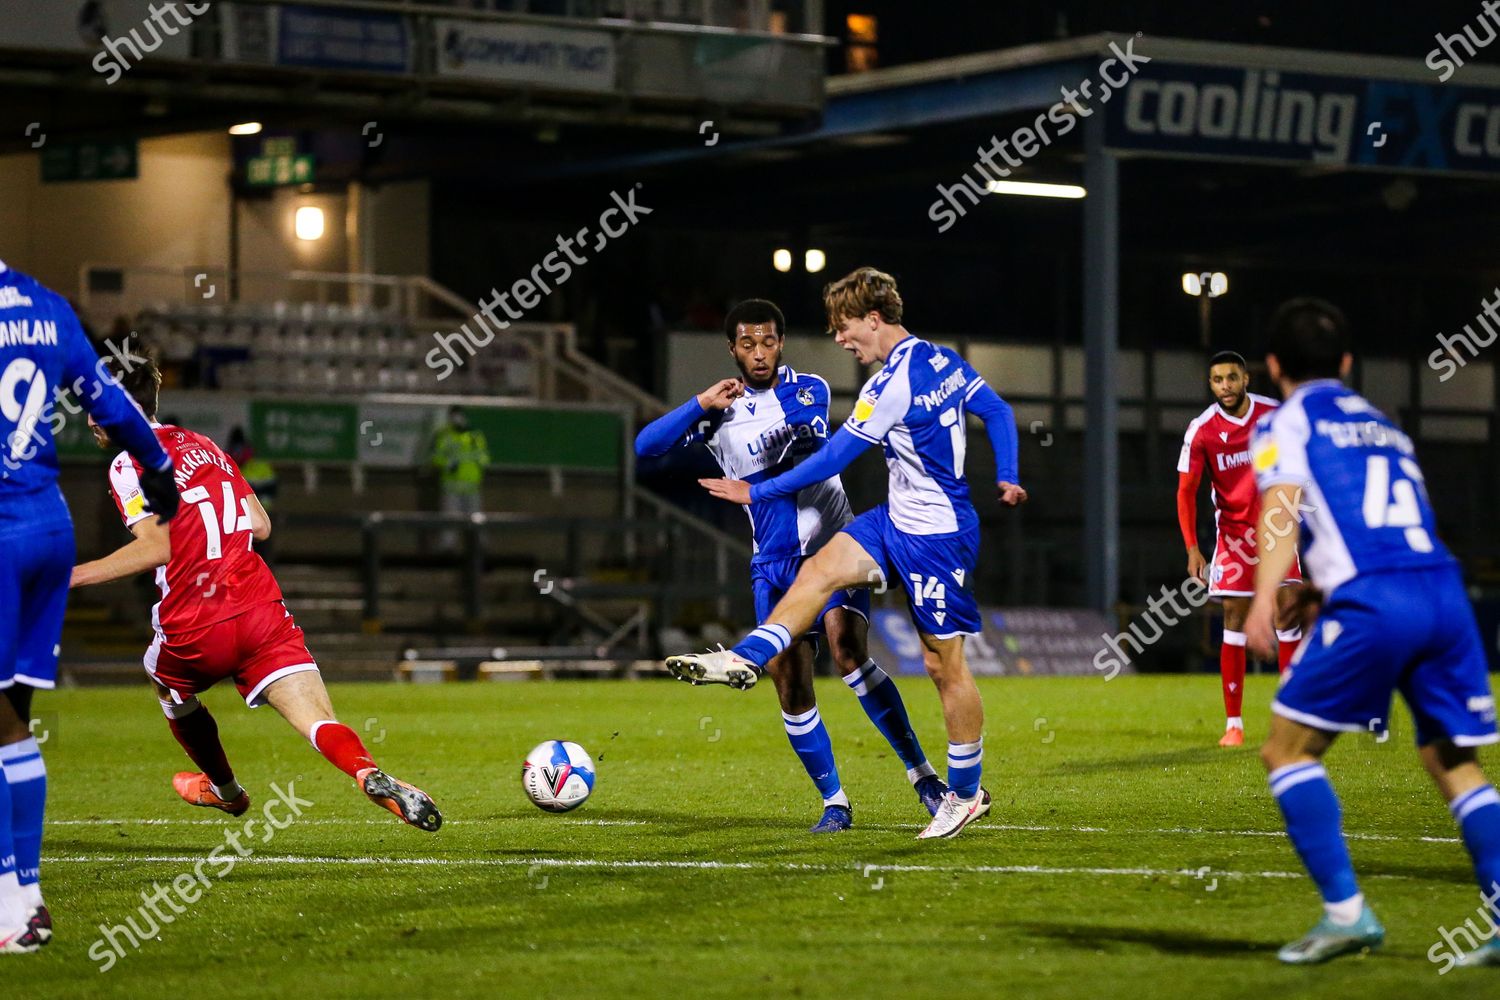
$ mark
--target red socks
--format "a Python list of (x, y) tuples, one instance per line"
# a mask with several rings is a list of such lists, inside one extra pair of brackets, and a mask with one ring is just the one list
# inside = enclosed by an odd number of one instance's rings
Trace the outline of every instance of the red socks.
[(224, 788), (234, 784), (234, 777), (220, 740), (216, 722), (206, 707), (201, 707), (180, 718), (168, 717), (169, 728), (188, 756), (214, 785)]
[(1278, 656), (1279, 672), (1284, 673), (1298, 650), (1302, 637), (1301, 628), (1295, 627), (1291, 629), (1277, 629), (1276, 633), (1278, 640)]
[(351, 728), (335, 721), (325, 720), (313, 724), (310, 736), (311, 743), (328, 761), (351, 777), (356, 777), (359, 771), (376, 766), (359, 737)]
[(1220, 656), (1221, 679), (1226, 717), (1230, 719), (1240, 719), (1242, 715), (1243, 690), (1246, 672), (1246, 638), (1243, 632), (1224, 630)]

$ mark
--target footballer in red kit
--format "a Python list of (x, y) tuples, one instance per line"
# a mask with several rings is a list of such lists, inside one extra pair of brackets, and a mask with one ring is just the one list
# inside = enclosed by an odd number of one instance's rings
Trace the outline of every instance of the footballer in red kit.
[[(183, 508), (168, 526), (145, 508), (139, 477), (141, 468), (123, 452), (109, 466), (110, 493), (134, 540), (106, 557), (74, 567), (72, 587), (97, 584), (153, 569), (161, 598), (152, 611), (154, 638), (143, 660), (174, 736), (201, 771), (176, 774), (173, 787), (189, 804), (217, 808), (237, 816), (249, 809), (249, 798), (228, 764), (213, 717), (196, 696), (222, 680), (231, 679), (250, 708), (269, 703), (331, 763), (351, 776), (370, 799), (412, 825), (431, 832), (441, 825), (441, 815), (426, 793), (379, 770), (354, 730), (337, 721), (315, 661), (271, 571), (251, 546), (271, 534), (270, 518), (233, 461), (210, 439), (187, 429), (155, 423), (160, 374), (152, 361), (115, 373), (151, 421), (158, 439), (172, 459)], [(95, 429), (102, 448), (109, 440)]]
[[(1220, 746), (1243, 745), (1242, 699), (1246, 664), (1244, 623), (1254, 588), (1256, 556), (1255, 528), (1260, 514), (1260, 502), (1250, 458), (1249, 441), (1255, 422), (1278, 406), (1275, 400), (1249, 392), (1250, 375), (1243, 357), (1229, 350), (1214, 355), (1209, 362), (1209, 388), (1217, 400), (1188, 426), (1178, 466), (1179, 478), (1177, 501), (1179, 524), (1188, 557), (1188, 576), (1206, 579), (1210, 595), (1223, 601), (1224, 622), (1219, 664), (1227, 724)], [(1301, 635), (1297, 620), (1297, 592), (1290, 587), (1283, 589), (1277, 623), (1279, 668), (1284, 670), (1295, 654)], [(1204, 558), (1197, 537), (1197, 492), (1206, 473), (1215, 510), (1216, 538), (1212, 559)], [(1285, 580), (1288, 585), (1301, 585), (1300, 564), (1294, 560)]]

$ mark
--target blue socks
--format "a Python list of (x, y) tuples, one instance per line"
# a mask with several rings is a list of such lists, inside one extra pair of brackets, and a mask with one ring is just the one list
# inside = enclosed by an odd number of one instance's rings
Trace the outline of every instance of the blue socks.
[(868, 659), (862, 667), (842, 679), (857, 696), (863, 709), (879, 732), (884, 736), (907, 769), (909, 778), (914, 782), (927, 774), (935, 774), (913, 731), (902, 699), (896, 685), (872, 659)]
[(791, 745), (822, 797), (825, 805), (850, 805), (844, 792), (834, 759), (830, 736), (815, 705), (807, 712), (795, 715), (783, 712), (784, 725)]
[[(1274, 769), (1269, 776), (1270, 789), (1283, 814), (1288, 835), (1301, 859), (1317, 886), (1330, 913), (1337, 907), (1347, 913), (1351, 903), (1360, 896), (1351, 860), (1342, 834), (1340, 805), (1323, 765), (1317, 762), (1303, 762)], [(1350, 923), (1359, 916), (1356, 909), (1353, 917), (1341, 922)]]
[(45, 765), (36, 738), (30, 737), (19, 742), (0, 747), (0, 764), (4, 770), (5, 782), (9, 787), (11, 828), (18, 880), (29, 907), (40, 906), (42, 901), (39, 886), (39, 872), (44, 810), (47, 786)]
[(1492, 785), (1484, 785), (1459, 796), (1450, 803), (1450, 809), (1461, 830), (1464, 842), (1471, 856), (1482, 897), (1486, 900), (1493, 914), (1500, 914), (1500, 907), (1493, 902), (1500, 893), (1500, 795)]
[(948, 747), (948, 786), (961, 799), (971, 799), (979, 792), (982, 768), (982, 740), (963, 744), (949, 742)]
[(765, 624), (751, 631), (740, 643), (733, 647), (733, 651), (763, 669), (769, 661), (787, 649), (792, 644), (792, 637), (786, 627), (776, 624)]

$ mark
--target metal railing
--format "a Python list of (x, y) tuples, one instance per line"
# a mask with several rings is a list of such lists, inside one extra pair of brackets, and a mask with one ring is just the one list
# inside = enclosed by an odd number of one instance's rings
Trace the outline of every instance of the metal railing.
[[(488, 616), (487, 599), (524, 593), (564, 611), (583, 632), (591, 631), (609, 649), (633, 636), (643, 640), (647, 627), (674, 624), (692, 607), (698, 616), (741, 625), (748, 620), (748, 550), (743, 544), (641, 491), (639, 496), (656, 516), (621, 518), (492, 512), (466, 515), (413, 512), (376, 512), (365, 515), (296, 515), (299, 525), (359, 532), (362, 613), (367, 631), (382, 630), (385, 585), (400, 569), (393, 558), (399, 549), (407, 564), (416, 555), (431, 563), (431, 536), (452, 533), (461, 539), (452, 551), (452, 568), (463, 618), (476, 631), (483, 631)], [(519, 567), (530, 579), (511, 578), (510, 587), (485, 580), (494, 567)], [(603, 609), (630, 607), (623, 617)]]

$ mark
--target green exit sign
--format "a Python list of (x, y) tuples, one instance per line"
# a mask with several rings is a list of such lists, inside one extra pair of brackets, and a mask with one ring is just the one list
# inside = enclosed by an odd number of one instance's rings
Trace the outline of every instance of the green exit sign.
[(131, 179), (138, 177), (138, 162), (137, 147), (134, 140), (122, 140), (48, 144), (41, 152), (41, 178), (43, 182), (62, 182)]
[(297, 155), (282, 154), (255, 157), (248, 160), (246, 166), (246, 184), (257, 186), (272, 186), (311, 183), (314, 179), (314, 157), (309, 154)]

